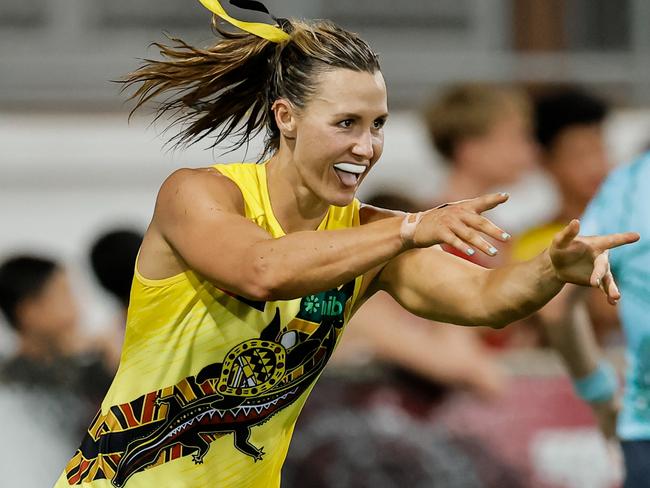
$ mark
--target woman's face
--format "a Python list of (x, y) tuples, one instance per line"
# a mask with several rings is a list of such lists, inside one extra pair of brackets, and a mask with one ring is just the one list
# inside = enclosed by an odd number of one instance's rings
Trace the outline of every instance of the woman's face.
[(379, 158), (383, 150), (384, 136), (383, 126), (388, 115), (386, 88), (382, 74), (378, 71), (373, 74), (345, 69), (334, 69), (320, 75), (316, 92), (303, 109), (296, 116), (295, 137), (292, 141), (294, 159), (303, 184), (319, 199), (333, 205), (344, 206), (351, 202), (359, 185)]

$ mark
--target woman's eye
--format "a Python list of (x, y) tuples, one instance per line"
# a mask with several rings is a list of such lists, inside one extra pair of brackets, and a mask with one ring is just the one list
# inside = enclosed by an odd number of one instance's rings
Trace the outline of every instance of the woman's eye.
[(351, 127), (353, 121), (351, 119), (347, 119), (340, 122), (339, 125), (344, 128), (348, 128)]
[(375, 129), (379, 129), (383, 128), (385, 124), (385, 120), (383, 119), (379, 119), (374, 122), (374, 127)]

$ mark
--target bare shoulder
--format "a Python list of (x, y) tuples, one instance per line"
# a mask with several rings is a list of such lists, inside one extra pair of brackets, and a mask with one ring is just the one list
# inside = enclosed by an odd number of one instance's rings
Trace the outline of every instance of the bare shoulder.
[(237, 185), (231, 180), (216, 170), (208, 167), (195, 169), (185, 168), (174, 171), (163, 183), (159, 191), (154, 212), (154, 219), (172, 216), (179, 211), (187, 210), (186, 206), (189, 205), (194, 208), (206, 205), (216, 205), (223, 209), (238, 213), (243, 212), (244, 206), (242, 194)]
[(187, 269), (187, 265), (166, 238), (166, 231), (169, 227), (185, 221), (190, 223), (192, 219), (200, 219), (201, 214), (217, 207), (224, 211), (244, 215), (244, 201), (240, 190), (234, 182), (212, 168), (182, 168), (175, 171), (165, 179), (159, 190), (152, 220), (145, 234), (137, 264), (139, 273), (149, 279), (162, 279), (179, 274)]

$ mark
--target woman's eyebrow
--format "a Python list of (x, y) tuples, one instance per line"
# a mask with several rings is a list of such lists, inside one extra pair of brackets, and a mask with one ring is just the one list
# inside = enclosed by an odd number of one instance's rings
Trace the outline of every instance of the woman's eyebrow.
[[(350, 112), (340, 112), (342, 113), (337, 113), (332, 117), (337, 118), (341, 118), (358, 119), (363, 118), (363, 116), (359, 114)], [(386, 112), (375, 117), (375, 119), (382, 118), (386, 119), (390, 115)]]

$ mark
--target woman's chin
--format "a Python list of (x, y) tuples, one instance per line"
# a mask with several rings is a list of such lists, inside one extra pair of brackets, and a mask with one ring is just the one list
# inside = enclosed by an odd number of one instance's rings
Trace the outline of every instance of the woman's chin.
[(343, 185), (337, 177), (332, 183), (328, 182), (328, 184), (323, 186), (319, 189), (314, 189), (314, 193), (319, 197), (321, 201), (325, 202), (329, 205), (340, 207), (344, 207), (352, 203), (356, 195), (359, 184), (352, 186)]

